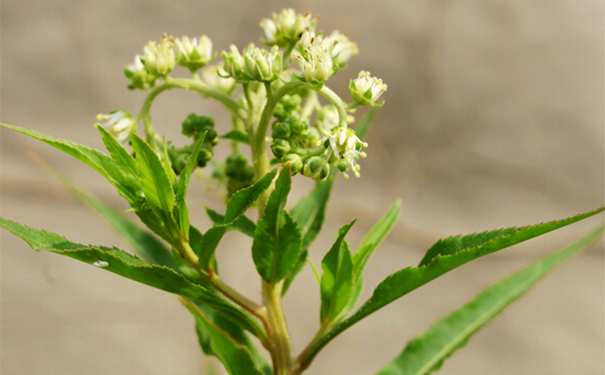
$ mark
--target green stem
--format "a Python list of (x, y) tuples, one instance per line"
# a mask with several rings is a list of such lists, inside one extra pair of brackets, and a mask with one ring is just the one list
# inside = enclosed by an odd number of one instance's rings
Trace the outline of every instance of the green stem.
[(292, 375), (294, 370), (293, 363), (290, 340), (286, 323), (283, 314), (281, 303), (281, 294), (283, 285), (283, 281), (272, 283), (263, 282), (263, 300), (266, 307), (269, 323), (272, 329), (271, 343), (272, 347), (271, 353), (274, 367), (274, 375)]
[(337, 108), (339, 116), (339, 126), (347, 127), (347, 104), (335, 93), (330, 89), (324, 85), (319, 89), (310, 85), (313, 89), (321, 94), (325, 97)]
[(297, 366), (292, 375), (298, 375), (302, 373), (306, 369), (310, 363), (302, 363), (306, 358), (313, 347), (329, 330), (329, 326), (322, 324), (314, 337), (300, 354), (297, 358), (297, 362), (296, 366)]

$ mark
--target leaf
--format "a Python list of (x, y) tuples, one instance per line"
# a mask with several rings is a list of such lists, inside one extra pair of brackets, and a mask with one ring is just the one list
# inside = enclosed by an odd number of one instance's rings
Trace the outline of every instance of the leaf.
[(149, 286), (186, 297), (203, 303), (213, 308), (254, 334), (264, 336), (264, 331), (257, 321), (248, 313), (239, 309), (221, 297), (200, 285), (193, 282), (182, 275), (167, 267), (149, 264), (138, 258), (116, 248), (99, 247), (74, 243), (59, 235), (42, 230), (27, 227), (17, 223), (0, 218), (0, 225), (25, 241), (36, 251), (44, 250), (63, 255), (76, 259)]
[(601, 207), (595, 210), (562, 220), (518, 228), (514, 232), (495, 238), (475, 247), (462, 250), (446, 256), (436, 256), (428, 265), (421, 267), (408, 267), (397, 272), (388, 277), (377, 286), (369, 300), (363, 305), (351, 316), (336, 325), (316, 343), (302, 362), (303, 368), (307, 366), (317, 353), (329, 342), (339, 334), (357, 322), (397, 299), (444, 274), (460, 266), (480, 257), (560, 228), (595, 215), (603, 211), (605, 207)]
[(5, 127), (19, 132), (44, 142), (72, 156), (88, 165), (94, 169), (115, 186), (121, 196), (122, 196), (130, 202), (136, 202), (136, 193), (127, 180), (116, 166), (112, 158), (106, 155), (102, 152), (74, 142), (54, 138), (36, 131), (12, 125), (4, 124), (0, 124)]
[(106, 129), (99, 125), (96, 125), (104, 144), (115, 164), (120, 170), (129, 183), (137, 191), (141, 189), (141, 183), (138, 174), (137, 164), (134, 158)]
[(208, 269), (214, 256), (217, 247), (228, 228), (231, 225), (244, 214), (247, 210), (271, 184), (278, 170), (274, 169), (250, 187), (239, 190), (231, 198), (227, 205), (226, 213), (221, 224), (216, 224), (205, 233), (199, 255), (199, 265), (201, 269)]
[(196, 323), (203, 325), (205, 332), (209, 336), (210, 350), (221, 362), (230, 375), (265, 375), (257, 366), (253, 359), (252, 354), (245, 345), (239, 343), (226, 332), (222, 329), (199, 309), (195, 309), (189, 304), (185, 303), (185, 305), (194, 315), (196, 319)]
[(175, 196), (172, 186), (161, 161), (158, 156), (148, 143), (135, 134), (131, 134), (131, 143), (136, 155), (136, 160), (139, 167), (139, 172), (142, 183), (142, 188), (145, 195), (145, 198), (155, 215), (165, 224), (172, 222), (172, 213), (175, 203)]
[(386, 237), (391, 231), (400, 213), (402, 204), (401, 200), (397, 200), (391, 207), (387, 213), (368, 233), (360, 243), (353, 259), (354, 269), (354, 278), (356, 278), (362, 274), (364, 268), (374, 251), (378, 246)]
[(248, 135), (243, 132), (237, 130), (233, 130), (224, 135), (220, 136), (220, 138), (227, 139), (235, 141), (246, 144), (249, 144), (249, 139)]
[(485, 289), (472, 300), (443, 319), (408, 344), (403, 352), (379, 371), (377, 375), (426, 375), (440, 368), (444, 360), (450, 356), (458, 349), (466, 345), (471, 336), (499, 314), (509, 305), (521, 296), (540, 280), (556, 267), (567, 260), (573, 255), (582, 250), (603, 234), (603, 225), (568, 248), (543, 258), (522, 270)]
[(189, 231), (190, 225), (188, 207), (186, 201), (186, 195), (191, 175), (197, 163), (197, 159), (201, 146), (207, 132), (204, 132), (200, 137), (193, 147), (192, 153), (190, 155), (186, 165), (179, 178), (178, 182), (175, 187), (175, 199), (176, 201), (179, 225), (181, 233), (186, 240), (189, 240)]
[(337, 239), (322, 261), (321, 292), (321, 303), (320, 318), (322, 325), (327, 326), (333, 323), (335, 319), (347, 305), (352, 292), (353, 282), (353, 267), (350, 250), (344, 238), (356, 220), (339, 229), (339, 235)]
[(85, 191), (54, 169), (48, 168), (51, 173), (58, 179), (79, 199), (85, 203), (98, 213), (107, 224), (113, 229), (134, 249), (137, 254), (146, 261), (152, 264), (167, 266), (173, 269), (177, 269), (176, 265), (169, 249), (159, 240), (153, 235), (147, 231), (142, 229), (119, 212), (113, 209), (97, 198)]
[(290, 170), (284, 167), (276, 183), (276, 187), (269, 198), (265, 210), (265, 215), (258, 222), (252, 246), (252, 256), (257, 269), (262, 278), (268, 282), (274, 282), (282, 280), (295, 265), (302, 248), (302, 240), (301, 233), (293, 219), (284, 209), (291, 186)]
[[(250, 237), (254, 237), (254, 233), (256, 229), (256, 224), (244, 215), (240, 215), (228, 228), (227, 231), (231, 231), (236, 230)], [(206, 206), (206, 211), (208, 215), (215, 225), (221, 225), (224, 221), (224, 216), (211, 209)]]
[(296, 222), (300, 229), (303, 237), (303, 248), (308, 248), (318, 235), (324, 222), (326, 209), (333, 184), (333, 180), (328, 180), (316, 184), (314, 188), (308, 195), (301, 199), (291, 211), (291, 215)]

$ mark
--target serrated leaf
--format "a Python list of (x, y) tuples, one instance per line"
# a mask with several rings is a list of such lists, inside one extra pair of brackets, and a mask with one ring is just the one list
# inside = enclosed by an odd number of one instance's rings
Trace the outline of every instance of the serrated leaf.
[(391, 231), (400, 213), (402, 204), (401, 200), (397, 200), (391, 207), (385, 216), (376, 223), (360, 243), (357, 250), (354, 255), (353, 261), (354, 267), (354, 278), (356, 278), (362, 274), (364, 268), (374, 251), (378, 246), (386, 237)]
[(377, 375), (426, 375), (440, 368), (444, 360), (450, 356), (458, 349), (465, 346), (470, 337), (494, 318), (513, 302), (520, 297), (557, 266), (566, 261), (573, 255), (582, 250), (603, 234), (603, 225), (568, 248), (543, 258), (522, 270), (485, 289), (471, 301), (444, 318), (421, 335), (409, 343), (401, 354), (381, 369)]
[(189, 306), (185, 304), (196, 317), (196, 321), (204, 326), (205, 331), (209, 337), (209, 342), (211, 351), (221, 362), (230, 375), (265, 375), (257, 366), (253, 358), (252, 354), (245, 345), (239, 343), (221, 328), (200, 310), (195, 311)]
[(25, 241), (36, 251), (44, 250), (63, 255), (76, 259), (149, 286), (186, 297), (203, 303), (220, 312), (255, 335), (265, 336), (263, 328), (259, 324), (250, 314), (241, 310), (211, 291), (193, 282), (174, 270), (165, 266), (151, 265), (136, 257), (116, 248), (111, 248), (85, 245), (72, 242), (57, 234), (24, 226), (20, 224), (0, 218), (0, 225)]
[(519, 228), (514, 232), (495, 238), (475, 247), (462, 250), (446, 256), (436, 256), (428, 265), (421, 267), (409, 267), (392, 274), (377, 286), (369, 300), (363, 305), (350, 317), (337, 324), (313, 346), (306, 358), (302, 362), (304, 367), (312, 360), (319, 350), (339, 334), (354, 324), (376, 311), (408, 293), (446, 273), (460, 266), (480, 257), (563, 227), (597, 214), (603, 211), (605, 207), (601, 207), (595, 210), (566, 219)]
[(138, 174), (137, 164), (134, 158), (106, 129), (99, 125), (96, 126), (101, 136), (102, 140), (112, 159), (114, 160), (115, 164), (120, 170), (129, 183), (136, 191), (140, 190), (141, 183)]
[(340, 228), (338, 237), (333, 245), (323, 259), (321, 264), (322, 270), (320, 290), (321, 290), (321, 303), (320, 318), (322, 325), (327, 326), (334, 323), (335, 319), (347, 305), (353, 289), (353, 268), (351, 252), (344, 238), (356, 220)]
[(201, 146), (207, 132), (204, 132), (195, 144), (186, 165), (179, 178), (178, 182), (175, 186), (175, 198), (177, 209), (178, 221), (181, 233), (186, 240), (188, 240), (189, 230), (190, 225), (188, 207), (186, 200), (186, 195), (191, 175), (197, 163), (197, 159)]
[(115, 186), (121, 196), (128, 200), (131, 204), (136, 201), (136, 192), (118, 168), (117, 168), (113, 159), (102, 152), (74, 142), (58, 139), (36, 131), (12, 125), (4, 124), (0, 124), (6, 128), (11, 129), (39, 140), (52, 146), (70, 155), (83, 162), (94, 169)]
[(252, 246), (252, 256), (257, 269), (262, 278), (268, 282), (274, 282), (282, 280), (294, 266), (299, 256), (302, 246), (302, 240), (301, 233), (293, 219), (284, 209), (291, 186), (291, 178), (289, 169), (284, 168), (277, 180), (275, 189), (269, 197), (265, 210), (265, 215), (258, 222)]
[(142, 184), (142, 189), (145, 195), (145, 198), (155, 215), (165, 224), (172, 220), (172, 213), (175, 203), (175, 197), (173, 189), (168, 176), (165, 171), (161, 160), (149, 144), (135, 134), (131, 134), (131, 143), (136, 155), (136, 159)]
[(147, 231), (142, 229), (118, 211), (113, 209), (89, 193), (85, 191), (54, 169), (50, 169), (51, 173), (57, 177), (75, 196), (97, 212), (106, 223), (120, 235), (122, 239), (131, 246), (140, 257), (151, 264), (162, 265), (169, 267), (173, 269), (177, 269), (176, 265), (169, 249), (158, 239), (152, 234)]
[(246, 144), (249, 144), (249, 138), (247, 134), (243, 132), (237, 130), (233, 130), (224, 135), (220, 136), (220, 138), (225, 139), (227, 139), (235, 141)]
[[(244, 215), (242, 215), (229, 226), (227, 230), (230, 231), (236, 230), (250, 237), (254, 237), (254, 233), (256, 229), (256, 224)], [(206, 211), (208, 215), (215, 225), (222, 225), (224, 221), (224, 216), (211, 209), (206, 206)]]

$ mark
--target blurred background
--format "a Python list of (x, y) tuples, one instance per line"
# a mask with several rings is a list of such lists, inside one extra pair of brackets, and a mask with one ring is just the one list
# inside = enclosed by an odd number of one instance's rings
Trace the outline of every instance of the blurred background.
[[(258, 21), (285, 7), (321, 15), (317, 30), (337, 29), (359, 44), (360, 54), (327, 84), (346, 99), (348, 80), (364, 69), (388, 83), (386, 102), (367, 137), (369, 157), (363, 161), (362, 179), (338, 180), (323, 232), (310, 252), (317, 265), (344, 223), (360, 218), (348, 237), (353, 248), (396, 199), (403, 198), (403, 211), (395, 230), (369, 262), (364, 301), (377, 283), (392, 272), (418, 262), (427, 248), (440, 237), (561, 218), (603, 205), (604, 183), (604, 6), (602, 1), (488, 0), (307, 1), (3, 0), (1, 6), (1, 70), (2, 120), (98, 148), (103, 146), (93, 125), (97, 113), (120, 109), (138, 112), (145, 93), (128, 91), (122, 70), (147, 43), (166, 34), (211, 37), (218, 52), (233, 42), (241, 48), (263, 35)], [(22, 241), (2, 230), (1, 273), (1, 371), (6, 374), (204, 374), (209, 363), (197, 345), (193, 319), (174, 296), (50, 253), (35, 253)], [(470, 341), (469, 346), (445, 362), (443, 374), (603, 374), (604, 365), (604, 262), (602, 241), (555, 272)], [(317, 357), (308, 374), (372, 374), (402, 350), (406, 342), (488, 285), (546, 253), (563, 247), (603, 220), (602, 216), (476, 261), (445, 276), (381, 310), (342, 334)], [(126, 247), (117, 236), (93, 213), (26, 156), (31, 150), (112, 206), (125, 211), (127, 207), (110, 185), (92, 170), (59, 151), (23, 135), (2, 129), (2, 217), (54, 231), (76, 242)], [(304, 269), (283, 302), (296, 351), (301, 350), (318, 328), (319, 293), (310, 269)], [(219, 133), (228, 131), (228, 119), (221, 107), (190, 92), (173, 91), (157, 100), (152, 113), (157, 130), (179, 141), (179, 123), (191, 112), (214, 115)], [(249, 239), (231, 232), (217, 250), (223, 279), (260, 301), (260, 285), (249, 254)], [(202, 206), (220, 209), (222, 202), (198, 180), (189, 195), (192, 220), (202, 230), (210, 225)], [(298, 177), (291, 204), (308, 190), (311, 181)]]

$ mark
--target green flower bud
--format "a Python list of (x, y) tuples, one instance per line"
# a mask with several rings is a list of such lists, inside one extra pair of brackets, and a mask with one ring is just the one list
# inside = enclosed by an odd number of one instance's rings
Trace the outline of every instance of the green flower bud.
[(164, 76), (172, 71), (176, 63), (176, 60), (173, 41), (164, 34), (163, 38), (160, 40), (159, 44), (150, 40), (144, 49), (144, 65), (150, 73), (160, 76)]
[(263, 43), (271, 46), (276, 45), (280, 47), (285, 47), (296, 43), (300, 38), (302, 33), (306, 30), (313, 31), (318, 20), (318, 17), (312, 17), (311, 13), (298, 14), (292, 9), (283, 9), (279, 14), (273, 13), (272, 19), (263, 19), (259, 24), (264, 30), (266, 37)]
[(191, 41), (187, 36), (183, 36), (180, 40), (175, 40), (178, 64), (183, 66), (193, 71), (195, 71), (203, 67), (211, 61), (214, 57), (212, 53), (212, 41), (205, 34), (199, 38), (193, 38)]
[(302, 174), (313, 179), (316, 181), (321, 182), (325, 181), (329, 175), (330, 171), (330, 167), (326, 160), (316, 156), (308, 159), (304, 166)]
[(276, 139), (271, 146), (271, 149), (274, 155), (279, 159), (280, 159), (290, 151), (291, 149), (290, 143), (287, 140), (283, 139)]
[(304, 122), (292, 117), (291, 117), (287, 120), (291, 125), (291, 130), (293, 134), (293, 135), (302, 136), (305, 138), (308, 129), (308, 125)]
[(297, 154), (291, 153), (293, 154), (289, 154), (282, 158), (282, 163), (284, 166), (289, 165), (292, 173), (297, 173), (301, 171), (303, 167), (303, 162), (301, 157)]
[(131, 82), (131, 84), (127, 87), (132, 90), (135, 89), (141, 89), (145, 90), (149, 89), (153, 87), (157, 78), (157, 76), (149, 73), (149, 72), (144, 65), (141, 60), (141, 55), (136, 55), (133, 63), (128, 65), (124, 69), (124, 73)]
[(214, 128), (214, 123), (213, 119), (207, 116), (199, 116), (192, 112), (182, 123), (182, 134), (186, 136), (191, 138), (198, 139), (201, 135), (203, 133), (207, 131), (206, 137), (204, 139), (204, 143), (212, 144), (216, 144), (218, 141), (218, 136)]
[(227, 94), (231, 94), (235, 87), (236, 81), (232, 78), (227, 77), (227, 74), (222, 67), (215, 65), (206, 67), (202, 72), (202, 79), (207, 85)]
[(282, 59), (282, 53), (276, 45), (269, 51), (255, 47), (253, 44), (250, 44), (244, 53), (245, 69), (245, 73), (252, 80), (265, 82), (269, 82), (277, 79), (283, 68)]
[(359, 74), (357, 79), (350, 81), (349, 90), (354, 101), (361, 105), (370, 105), (374, 107), (379, 107), (384, 104), (375, 104), (375, 101), (387, 90), (387, 86), (382, 80), (375, 77), (372, 77), (370, 73), (366, 71), (361, 71)]
[(230, 52), (228, 53), (223, 50), (221, 54), (224, 61), (224, 65), (223, 67), (226, 73), (231, 77), (240, 82), (245, 82), (250, 79), (245, 75), (244, 70), (245, 62), (243, 56), (239, 52), (235, 45), (230, 45)]
[(290, 138), (291, 134), (291, 127), (290, 123), (286, 122), (279, 122), (274, 126), (272, 134), (272, 138), (275, 139), (280, 139), (278, 138), (285, 139)]

